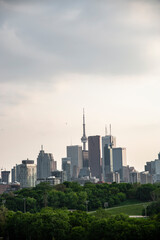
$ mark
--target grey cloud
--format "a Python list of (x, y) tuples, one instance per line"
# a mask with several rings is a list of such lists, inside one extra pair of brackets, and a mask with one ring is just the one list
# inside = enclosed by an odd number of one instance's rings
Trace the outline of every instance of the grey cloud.
[(155, 20), (160, 20), (158, 13), (160, 3), (157, 1), (139, 1), (142, 5), (149, 4), (149, 8), (151, 13), (155, 10), (154, 14), (156, 18), (150, 20), (149, 27), (143, 20), (139, 27), (137, 22), (130, 22), (128, 10), (132, 8), (130, 1), (97, 1), (33, 1), (11, 1), (7, 1), (1, 1), (1, 26), (0, 31), (1, 35), (8, 32), (1, 43), (0, 47), (1, 55), (0, 60), (1, 66), (0, 81), (23, 81), (20, 79), (40, 81), (48, 79), (52, 76), (71, 72), (76, 73), (98, 74), (105, 75), (136, 75), (143, 74), (151, 70), (153, 60), (147, 56), (146, 49), (149, 47), (148, 38), (160, 37), (159, 26)]

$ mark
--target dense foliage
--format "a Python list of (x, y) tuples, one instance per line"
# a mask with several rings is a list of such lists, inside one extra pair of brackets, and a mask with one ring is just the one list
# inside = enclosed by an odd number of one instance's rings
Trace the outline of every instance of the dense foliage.
[(109, 217), (102, 215), (98, 217), (93, 216), (84, 212), (79, 211), (71, 212), (67, 210), (59, 210), (61, 209), (54, 210), (51, 208), (46, 208), (37, 213), (27, 213), (7, 211), (8, 210), (1, 206), (0, 213), (0, 237), (4, 237), (4, 239), (15, 240), (45, 240), (43, 239), (52, 240), (86, 240), (90, 239), (95, 240), (103, 240), (107, 239), (114, 240), (119, 240), (121, 239), (126, 240), (131, 239), (136, 240), (159, 239), (160, 231), (160, 222), (158, 216), (153, 219), (132, 219), (124, 215), (118, 215), (114, 217)]
[(5, 199), (5, 207), (10, 210), (15, 211), (29, 212), (34, 213), (39, 212), (44, 207), (50, 207), (53, 209), (65, 208), (70, 209), (84, 210), (88, 209), (89, 211), (104, 207), (104, 203), (108, 202), (108, 207), (110, 207), (121, 204), (123, 202), (128, 199), (136, 199), (142, 201), (151, 201), (154, 195), (152, 193), (157, 190), (159, 186), (148, 184), (143, 185), (137, 184), (122, 183), (118, 184), (114, 183), (110, 184), (105, 183), (101, 184), (97, 184), (87, 183), (82, 188), (78, 183), (74, 182), (66, 182), (55, 186), (51, 186), (47, 183), (42, 183), (33, 188), (26, 189), (22, 189), (16, 192), (1, 195), (0, 200), (0, 206)]
[[(144, 185), (123, 183), (119, 184), (114, 183), (112, 184), (95, 184), (87, 183), (83, 187), (75, 182), (66, 182), (63, 184), (52, 186), (46, 183), (39, 184), (35, 188), (27, 189), (23, 189), (13, 193), (2, 194), (0, 198), (0, 237), (4, 237), (4, 239), (17, 240), (21, 239), (28, 240), (39, 240), (43, 239), (52, 240), (77, 240), (81, 239), (86, 240), (91, 239), (95, 240), (116, 239), (122, 239), (126, 240), (131, 239), (145, 240), (150, 239), (159, 239), (160, 230), (160, 202), (158, 201), (160, 196), (160, 186), (148, 184)], [(105, 201), (109, 204), (109, 207), (120, 204), (129, 199), (141, 201), (154, 201), (146, 208), (148, 215), (154, 215), (154, 217), (146, 219), (132, 219), (124, 215), (111, 216), (108, 211), (103, 210)], [(88, 214), (85, 212), (87, 209), (92, 210), (100, 208), (94, 215)], [(85, 211), (68, 211), (67, 209), (72, 209), (85, 210)], [(153, 214), (159, 213), (157, 216)]]

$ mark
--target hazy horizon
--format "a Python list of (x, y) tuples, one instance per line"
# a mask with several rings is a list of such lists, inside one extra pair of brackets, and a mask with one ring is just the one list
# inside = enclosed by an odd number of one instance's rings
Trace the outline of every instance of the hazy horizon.
[(109, 0), (65, 1), (37, 0), (33, 1), (7, 0), (0, 0), (0, 128), (0, 146), (1, 154), (0, 167), (9, 171), (14, 165), (27, 158), (36, 160), (42, 144), (46, 152), (51, 152), (58, 163), (58, 168), (61, 169), (61, 158), (66, 156), (66, 145), (80, 145), (82, 134), (82, 120), (83, 108), (85, 108), (86, 118), (86, 136), (98, 135), (105, 136), (105, 124), (112, 124), (112, 134), (116, 137), (117, 146), (126, 148), (128, 165), (133, 166), (138, 170), (142, 171), (146, 162), (156, 159), (160, 149), (159, 143), (160, 127), (159, 95), (160, 85), (160, 1), (156, 0), (117, 0), (113, 1)]

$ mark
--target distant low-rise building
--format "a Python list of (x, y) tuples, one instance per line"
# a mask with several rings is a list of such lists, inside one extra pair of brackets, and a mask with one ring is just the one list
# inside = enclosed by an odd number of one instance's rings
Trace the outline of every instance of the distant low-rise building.
[(50, 183), (51, 186), (55, 185), (60, 184), (60, 179), (59, 179), (54, 176), (51, 176), (47, 178), (42, 178), (38, 179), (37, 178), (36, 185), (42, 183), (42, 182), (46, 182)]
[(129, 183), (129, 176), (130, 172), (130, 168), (127, 164), (127, 166), (122, 166), (120, 170), (118, 171), (120, 174), (120, 181), (122, 182)]
[(7, 193), (19, 190), (20, 188), (20, 184), (18, 183), (12, 183), (8, 184), (4, 183), (0, 183), (0, 194)]
[(129, 176), (130, 178), (130, 183), (133, 183), (131, 184), (136, 183), (140, 183), (141, 179), (140, 181), (140, 173), (136, 171), (132, 171), (134, 172), (130, 172)]
[(66, 178), (65, 173), (64, 171), (56, 170), (57, 171), (52, 171), (51, 174), (51, 176), (54, 176), (55, 178), (60, 180), (60, 183), (64, 183), (62, 182), (66, 181), (65, 176)]
[(120, 183), (120, 174), (117, 172), (109, 172), (111, 173), (107, 173), (106, 176), (106, 182), (111, 183), (113, 182)]
[(152, 184), (153, 182), (153, 178), (151, 174), (147, 171), (143, 171), (145, 172), (140, 172), (140, 183), (143, 184), (148, 184), (148, 183)]

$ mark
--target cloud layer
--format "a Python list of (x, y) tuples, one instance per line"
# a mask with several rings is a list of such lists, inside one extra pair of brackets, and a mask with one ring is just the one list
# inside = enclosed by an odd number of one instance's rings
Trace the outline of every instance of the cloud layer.
[(56, 75), (69, 73), (111, 75), (125, 76), (132, 75), (141, 75), (149, 73), (157, 74), (159, 72), (158, 65), (160, 54), (160, 49), (159, 45), (160, 37), (160, 31), (159, 27), (160, 17), (160, 5), (159, 1), (129, 1), (125, 0), (111, 1), (83, 1), (33, 1), (4, 1), (0, 0), (0, 50), (1, 54), (0, 59), (0, 81), (12, 81), (16, 82), (37, 81), (45, 81), (56, 80)]
[(87, 135), (104, 134), (104, 124), (113, 123), (114, 135), (118, 137), (119, 146), (127, 147), (128, 163), (142, 169), (146, 161), (150, 161), (159, 152), (160, 118), (159, 108), (160, 44), (160, 0), (83, 0), (79, 1), (71, 0), (26, 0), (0, 0), (0, 125), (1, 157), (3, 161), (0, 166), (8, 168), (28, 157), (36, 159), (40, 145), (44, 144), (54, 155), (60, 166), (60, 159), (65, 156), (65, 147), (69, 144), (80, 144), (80, 139), (82, 132), (82, 110), (84, 106), (86, 110)]

